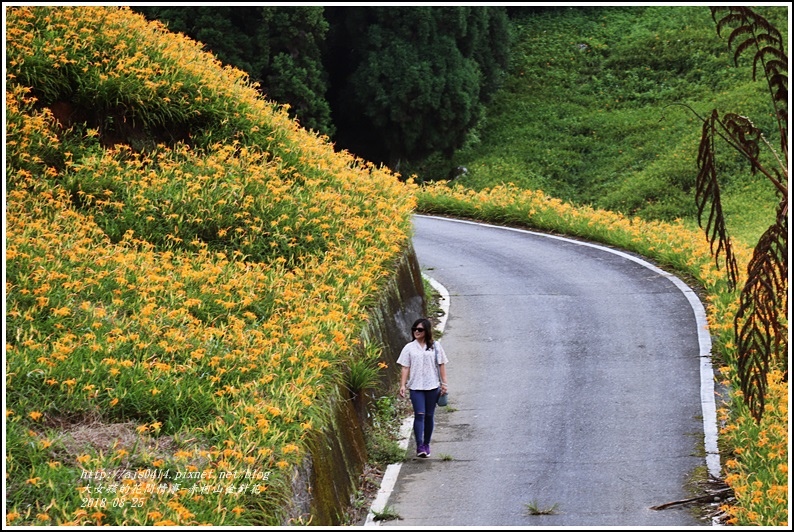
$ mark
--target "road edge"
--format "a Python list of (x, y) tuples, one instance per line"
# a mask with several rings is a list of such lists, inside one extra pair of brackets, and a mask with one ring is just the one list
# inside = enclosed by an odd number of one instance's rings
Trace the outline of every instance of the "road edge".
[[(403, 462), (389, 464), (384, 473), (379, 490), (369, 510), (363, 526), (380, 526), (380, 522), (375, 520), (375, 514), (384, 510), (393, 491)], [(439, 317), (439, 323), (437, 328), (441, 333), (445, 328), (450, 306), (449, 293), (443, 285), (423, 272), (422, 275), (441, 296), (439, 303), (444, 314)], [(400, 430), (398, 443), (401, 449), (407, 451), (413, 426), (413, 416), (408, 416), (403, 421)]]

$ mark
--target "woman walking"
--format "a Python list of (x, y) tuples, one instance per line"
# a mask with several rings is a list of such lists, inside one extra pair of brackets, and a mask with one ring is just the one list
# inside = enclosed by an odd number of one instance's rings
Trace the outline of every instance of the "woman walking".
[(433, 340), (431, 323), (428, 319), (420, 318), (415, 321), (411, 329), (413, 340), (403, 348), (397, 362), (402, 368), (399, 395), (404, 398), (407, 386), (409, 390), (414, 413), (414, 431), (417, 447), (417, 457), (430, 457), (430, 443), (434, 425), (434, 413), (439, 395), (447, 393), (446, 364), (448, 360), (440, 343)]

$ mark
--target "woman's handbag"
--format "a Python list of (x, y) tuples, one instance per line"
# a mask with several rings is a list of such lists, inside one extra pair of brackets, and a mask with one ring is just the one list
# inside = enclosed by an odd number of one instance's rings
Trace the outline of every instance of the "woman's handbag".
[[(439, 395), (437, 402), (438, 406), (447, 406), (448, 402), (448, 393), (444, 393)], [(436, 368), (439, 379), (439, 382), (442, 382), (440, 374), (438, 358), (438, 352), (434, 342), (434, 351), (436, 359)]]
[(443, 393), (445, 394), (440, 394), (437, 401), (437, 405), (440, 406), (447, 406), (448, 402), (448, 393)]

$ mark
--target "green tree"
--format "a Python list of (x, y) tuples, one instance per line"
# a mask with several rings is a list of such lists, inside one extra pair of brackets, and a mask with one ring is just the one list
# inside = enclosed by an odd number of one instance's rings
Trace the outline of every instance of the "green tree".
[(322, 6), (305, 6), (301, 7), (262, 7), (264, 25), (260, 31), (266, 33), (270, 51), (268, 65), (261, 75), (265, 92), (275, 101), (290, 103), (293, 116), (297, 116), (302, 126), (332, 136), (335, 131), (331, 117), (331, 110), (326, 97), (328, 82), (322, 59), (325, 40), (329, 27)]
[[(749, 118), (733, 113), (720, 114), (716, 109), (707, 117), (698, 117), (703, 123), (698, 159), (698, 173), (696, 181), (696, 201), (701, 228), (704, 214), (708, 213), (704, 228), (716, 260), (722, 255), (730, 284), (736, 287), (739, 272), (726, 227), (722, 210), (717, 169), (717, 144), (721, 140), (746, 159), (753, 174), (765, 177), (780, 195), (775, 221), (759, 239), (748, 266), (747, 278), (740, 294), (740, 305), (734, 320), (734, 326), (737, 343), (737, 367), (741, 388), (746, 404), (757, 421), (763, 416), (767, 374), (771, 364), (784, 368), (788, 351), (787, 328), (788, 288), (788, 89), (788, 60), (780, 32), (766, 19), (749, 7), (711, 7), (718, 34), (729, 28), (728, 47), (734, 51), (734, 62), (738, 65), (739, 57), (746, 52), (753, 53), (753, 78), (762, 77), (768, 87), (772, 107), (778, 126), (779, 144), (776, 148)], [(771, 158), (762, 158), (764, 149), (773, 153)]]
[(509, 41), (509, 26), (504, 8), (500, 7), (328, 7), (325, 12), (330, 24), (328, 54), (326, 64), (330, 74), (331, 89), (329, 93), (339, 145), (366, 159), (385, 164), (398, 172), (401, 161), (415, 161), (437, 152), (449, 155), (462, 145), (469, 131), (481, 118), (485, 104), (498, 86), (508, 59)]
[(166, 24), (171, 31), (180, 32), (202, 43), (222, 62), (245, 71), (252, 80), (259, 82), (264, 96), (271, 100), (290, 106), (290, 116), (297, 118), (304, 127), (329, 135), (334, 133), (329, 104), (326, 99), (327, 81), (322, 61), (323, 45), (328, 28), (321, 6), (239, 6), (185, 7), (137, 6), (132, 8), (151, 20), (156, 19)]

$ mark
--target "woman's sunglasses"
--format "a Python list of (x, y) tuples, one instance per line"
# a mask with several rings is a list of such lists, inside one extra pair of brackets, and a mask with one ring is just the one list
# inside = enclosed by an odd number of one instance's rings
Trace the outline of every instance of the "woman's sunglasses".
[(413, 330), (411, 331), (420, 332), (424, 332), (425, 330), (424, 328), (416, 327), (411, 329)]

